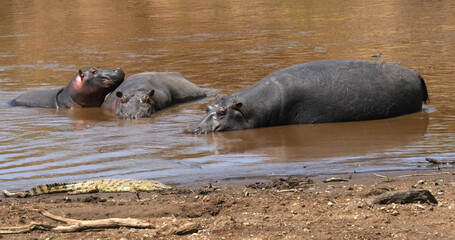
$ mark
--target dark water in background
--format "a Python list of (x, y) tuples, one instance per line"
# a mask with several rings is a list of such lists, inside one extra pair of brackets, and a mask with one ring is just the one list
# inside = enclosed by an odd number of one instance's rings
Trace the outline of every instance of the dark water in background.
[[(248, 178), (289, 174), (310, 175), (403, 170), (421, 170), (435, 167), (426, 163), (425, 157), (455, 159), (455, 110), (453, 102), (455, 95), (455, 1), (238, 1), (198, 0), (187, 1), (0, 1), (0, 102), (6, 102), (23, 92), (46, 88), (64, 86), (78, 69), (93, 66), (104, 68), (122, 67), (128, 75), (146, 71), (176, 71), (203, 88), (210, 96), (206, 99), (176, 106), (156, 114), (153, 118), (134, 121), (120, 120), (99, 109), (47, 109), (0, 106), (0, 189), (23, 189), (44, 183), (75, 181), (97, 178), (122, 178), (126, 177), (156, 179), (168, 183), (192, 182), (207, 179)], [(200, 119), (204, 113), (205, 105), (215, 100), (215, 94), (228, 94), (248, 86), (270, 73), (285, 67), (309, 61), (329, 59), (350, 59), (371, 60), (370, 55), (383, 52), (381, 60), (400, 64), (418, 71), (426, 80), (431, 100), (424, 112), (392, 119), (364, 122), (289, 126), (220, 133), (204, 136), (185, 135), (181, 132), (187, 125)]]

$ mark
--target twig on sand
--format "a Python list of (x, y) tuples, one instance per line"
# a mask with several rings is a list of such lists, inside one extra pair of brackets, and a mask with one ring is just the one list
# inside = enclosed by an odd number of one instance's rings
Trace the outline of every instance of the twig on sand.
[[(421, 173), (411, 174), (396, 176), (393, 178), (403, 178), (410, 177), (427, 176), (432, 176), (442, 174), (453, 174), (449, 172), (434, 172), (432, 173)], [(393, 181), (388, 176), (382, 175), (375, 173), (373, 173), (375, 176), (383, 178), (387, 178), (387, 181)]]
[(329, 178), (322, 181), (325, 183), (334, 182), (341, 182), (348, 181), (347, 179), (335, 177), (331, 177), (333, 178)]
[(430, 176), (442, 174), (452, 174), (449, 172), (434, 172), (436, 173), (422, 174), (424, 173), (420, 174), (415, 174), (403, 175), (397, 177), (399, 178), (409, 177), (424, 176)]
[(295, 189), (284, 189), (282, 190), (277, 190), (278, 193), (287, 192), (296, 192), (299, 190)]
[(386, 178), (385, 182), (386, 180), (386, 182), (390, 182), (394, 180), (385, 175), (381, 175), (376, 173), (372, 173), (376, 176), (382, 178)]
[(434, 164), (455, 164), (455, 161), (442, 161), (432, 158), (425, 158), (426, 160), (427, 161)]
[(18, 227), (0, 227), (0, 234), (14, 234), (25, 233), (29, 232), (33, 230), (44, 230), (51, 231), (56, 227), (54, 226), (32, 222), (30, 224)]
[(68, 226), (55, 226), (44, 224), (37, 223), (33, 222), (27, 225), (19, 227), (4, 227), (0, 228), (0, 234), (5, 234), (24, 233), (29, 232), (33, 230), (42, 230), (60, 232), (76, 232), (89, 229), (112, 228), (124, 227), (139, 228), (156, 228), (149, 223), (143, 220), (132, 218), (113, 218), (94, 220), (79, 220), (73, 219), (57, 216), (46, 211), (42, 210), (34, 210), (39, 212), (43, 215), (51, 219), (69, 224)]
[(382, 175), (375, 173), (373, 173), (375, 176), (383, 178), (387, 178), (389, 181), (389, 177), (385, 176), (386, 175)]

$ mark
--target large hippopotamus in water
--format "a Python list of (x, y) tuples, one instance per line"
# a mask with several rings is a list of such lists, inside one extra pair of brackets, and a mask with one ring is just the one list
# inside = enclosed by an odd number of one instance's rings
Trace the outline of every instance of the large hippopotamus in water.
[(113, 111), (119, 118), (130, 119), (134, 119), (144, 117), (149, 117), (156, 112), (177, 103), (181, 103), (206, 97), (206, 95), (199, 87), (185, 79), (180, 73), (174, 72), (145, 72), (133, 75), (129, 77), (112, 93), (107, 97), (102, 106), (103, 109)]
[(65, 108), (88, 107), (100, 107), (102, 104), (106, 96), (123, 82), (125, 75), (122, 69), (118, 68), (114, 69), (99, 69), (95, 67), (79, 70), (72, 78), (66, 87), (58, 88), (60, 89), (42, 90), (24, 93), (9, 102), (9, 105), (14, 106), (42, 107), (51, 108)]
[(203, 134), (212, 132), (247, 129), (280, 125), (321, 123), (368, 120), (389, 118), (421, 111), (423, 102), (428, 100), (427, 88), (423, 79), (419, 74), (407, 68), (390, 63), (352, 60), (329, 60), (313, 62), (292, 66), (270, 74), (255, 84), (218, 100), (214, 103), (207, 106), (206, 115), (201, 121), (188, 127), (185, 132)]

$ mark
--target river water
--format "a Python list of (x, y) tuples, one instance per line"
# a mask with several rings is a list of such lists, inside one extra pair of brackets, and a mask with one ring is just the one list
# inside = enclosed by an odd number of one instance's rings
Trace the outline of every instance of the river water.
[[(0, 189), (26, 189), (42, 183), (79, 181), (97, 178), (127, 178), (154, 179), (173, 184), (188, 184), (216, 179), (245, 179), (292, 175), (322, 175), (364, 173), (379, 171), (420, 171), (437, 168), (425, 161), (425, 157), (454, 160), (455, 156), (455, 44), (455, 1), (341, 1), (337, 0), (317, 1), (270, 0), (262, 1), (218, 0), (158, 1), (16, 1), (2, 0), (0, 4), (0, 131)], [(249, 86), (268, 74), (285, 67), (316, 60), (335, 59), (373, 60), (370, 55), (383, 53), (380, 60), (399, 64), (418, 71), (426, 80), (431, 100), (423, 112), (386, 120), (359, 122), (287, 126), (195, 136), (182, 133), (188, 124), (198, 121), (204, 114), (205, 105), (214, 101), (217, 94), (228, 94)], [(176, 71), (201, 87), (209, 96), (205, 99), (172, 107), (147, 119), (119, 120), (111, 114), (100, 109), (54, 109), (9, 107), (5, 103), (23, 92), (65, 86), (78, 69), (92, 66), (107, 68), (121, 67), (129, 75), (146, 71)]]

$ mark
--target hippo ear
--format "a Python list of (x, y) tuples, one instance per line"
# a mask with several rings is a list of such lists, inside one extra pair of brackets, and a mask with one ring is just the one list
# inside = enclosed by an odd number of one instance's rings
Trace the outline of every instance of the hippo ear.
[(85, 75), (80, 69), (78, 73), (74, 78), (74, 80), (76, 84), (82, 84), (83, 80), (84, 82)]
[(244, 110), (239, 109), (243, 106), (243, 103), (241, 102), (235, 102), (232, 104), (232, 108), (240, 113), (244, 119), (247, 123), (249, 122), (244, 113)]
[(128, 100), (127, 99), (123, 94), (121, 91), (117, 91), (116, 94), (116, 96), (121, 100), (118, 100), (122, 103), (124, 103)]
[(153, 88), (149, 93), (145, 95), (143, 101), (149, 103), (150, 103), (151, 98), (152, 100), (152, 96), (153, 96), (155, 91), (154, 90)]

